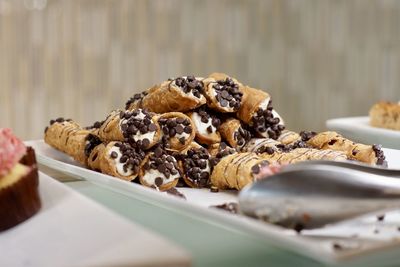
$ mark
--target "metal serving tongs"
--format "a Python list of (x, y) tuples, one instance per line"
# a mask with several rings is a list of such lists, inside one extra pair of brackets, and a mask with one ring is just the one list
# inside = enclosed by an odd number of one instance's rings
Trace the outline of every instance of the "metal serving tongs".
[(242, 213), (265, 220), (272, 223), (295, 229), (308, 229), (320, 227), (327, 224), (336, 222), (370, 212), (391, 208), (400, 207), (400, 170), (387, 169), (351, 162), (317, 161), (309, 161), (285, 166), (279, 173), (260, 180), (244, 188), (239, 195), (239, 208)]

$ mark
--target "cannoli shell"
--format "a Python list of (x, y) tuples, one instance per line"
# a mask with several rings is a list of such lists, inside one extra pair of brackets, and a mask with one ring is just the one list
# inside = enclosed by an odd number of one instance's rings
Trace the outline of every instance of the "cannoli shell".
[(158, 113), (163, 113), (175, 111), (186, 112), (196, 108), (206, 103), (206, 99), (203, 97), (199, 98), (190, 96), (186, 94), (179, 88), (173, 85), (172, 86), (172, 81), (165, 81), (159, 85), (155, 88), (150, 90), (148, 95), (145, 96), (142, 101), (142, 107), (150, 111)]
[(192, 119), (193, 125), (195, 132), (195, 137), (196, 141), (202, 144), (209, 145), (216, 143), (218, 143), (221, 141), (221, 137), (220, 133), (218, 129), (214, 132), (210, 134), (205, 135), (200, 133), (197, 127), (193, 117), (192, 118), (193, 113), (191, 112), (192, 113), (187, 113), (187, 117), (188, 116)]
[(237, 113), (237, 117), (244, 122), (250, 125), (251, 125), (252, 121), (251, 121), (253, 116), (257, 111), (258, 110), (260, 105), (265, 99), (269, 99), (270, 98), (269, 94), (261, 90), (253, 88), (247, 86), (243, 86), (242, 89), (243, 94), (242, 98), (242, 102), (240, 107)]

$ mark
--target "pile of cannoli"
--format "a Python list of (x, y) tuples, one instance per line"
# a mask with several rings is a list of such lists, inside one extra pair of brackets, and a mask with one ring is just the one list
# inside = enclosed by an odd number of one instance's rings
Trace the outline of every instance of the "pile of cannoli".
[(354, 160), (373, 165), (386, 165), (384, 153), (379, 145), (366, 145), (353, 142), (334, 132), (296, 132), (285, 129), (285, 122), (272, 105), (271, 97), (267, 92), (245, 85), (234, 78), (222, 73), (214, 73), (206, 78), (187, 76), (170, 79), (152, 87), (140, 94), (136, 94), (127, 101), (124, 109), (111, 111), (104, 120), (87, 127), (83, 127), (73, 120), (60, 118), (50, 121), (50, 126), (46, 127), (44, 139), (47, 144), (69, 155), (88, 168), (128, 181), (133, 181), (161, 191), (169, 190), (177, 185), (195, 188), (210, 188), (213, 192), (222, 189), (234, 189), (239, 190), (258, 179), (267, 167), (277, 171), (277, 166), (309, 160)]

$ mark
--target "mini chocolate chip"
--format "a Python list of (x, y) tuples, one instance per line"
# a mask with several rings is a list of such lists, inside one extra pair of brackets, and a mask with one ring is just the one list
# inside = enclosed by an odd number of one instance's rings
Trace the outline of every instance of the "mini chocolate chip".
[(169, 135), (170, 137), (174, 137), (176, 134), (176, 132), (174, 128), (170, 128), (169, 131)]
[(181, 134), (183, 133), (184, 129), (182, 125), (180, 124), (176, 126), (175, 129), (176, 133)]
[(204, 116), (201, 117), (201, 122), (206, 123), (208, 122), (208, 117)]
[(253, 174), (258, 174), (260, 172), (260, 168), (258, 164), (257, 164), (253, 166), (252, 167), (251, 169)]
[(214, 186), (211, 186), (210, 191), (214, 193), (220, 192), (219, 191), (218, 187)]
[(163, 179), (161, 177), (157, 177), (156, 179), (155, 177), (155, 184), (158, 188), (159, 187), (163, 184)]
[(378, 222), (379, 221), (383, 221), (385, 217), (385, 214), (383, 214), (378, 216), (377, 217)]
[(210, 126), (207, 127), (207, 132), (211, 134), (213, 131), (212, 127)]
[(179, 137), (179, 141), (183, 146), (185, 143), (185, 137), (181, 137), (180, 139)]
[(142, 140), (142, 145), (145, 149), (146, 148), (150, 145), (150, 143), (149, 139), (145, 138)]
[(110, 156), (112, 156), (110, 157), (114, 159), (118, 157), (118, 154), (114, 151), (113, 151)]
[(164, 173), (166, 169), (165, 165), (164, 164), (160, 164), (157, 169), (159, 170), (157, 171), (161, 171), (159, 172)]
[(228, 103), (225, 99), (221, 99), (220, 101), (220, 105), (223, 107), (225, 107), (229, 104)]
[(120, 162), (123, 163), (125, 163), (128, 159), (129, 158), (125, 155), (124, 155), (120, 158)]
[(187, 125), (184, 129), (184, 132), (189, 134), (192, 133), (192, 127), (188, 126)]
[(157, 126), (153, 123), (152, 123), (148, 126), (148, 130), (152, 132), (157, 130)]

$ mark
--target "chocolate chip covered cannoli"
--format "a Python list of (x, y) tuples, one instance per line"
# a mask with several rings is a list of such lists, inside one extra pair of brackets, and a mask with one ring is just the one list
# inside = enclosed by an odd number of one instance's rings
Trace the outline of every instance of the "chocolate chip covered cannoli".
[(84, 165), (87, 165), (87, 160), (90, 153), (93, 148), (97, 145), (101, 143), (98, 137), (94, 135), (88, 130), (82, 129), (79, 124), (69, 119), (58, 118), (58, 119), (50, 121), (50, 126), (46, 127), (45, 132), (44, 141), (48, 144), (57, 149), (67, 154), (72, 157), (77, 161)]
[(228, 155), (230, 155), (236, 153), (237, 153), (237, 151), (236, 149), (231, 147), (224, 142), (220, 142), (222, 143), (217, 143), (210, 146), (207, 149), (211, 156), (215, 158), (220, 159)]
[(161, 191), (165, 191), (170, 189), (176, 186), (179, 180), (182, 176), (180, 166), (179, 168), (178, 162), (173, 156), (169, 154), (159, 146), (153, 150), (155, 151), (148, 154), (145, 159), (142, 163), (140, 170), (139, 176), (141, 184), (146, 186), (155, 188)]
[(145, 157), (145, 152), (138, 147), (132, 147), (130, 143), (114, 141), (107, 144), (108, 145), (101, 144), (94, 148), (91, 153), (88, 160), (88, 165), (91, 169), (128, 181), (132, 181), (138, 176), (140, 168), (139, 167)]
[(255, 179), (255, 175), (261, 166), (268, 165), (268, 161), (258, 155), (254, 153), (240, 153), (227, 156), (221, 159), (217, 165), (215, 166), (210, 179), (212, 185), (220, 189), (235, 189), (239, 190), (248, 184), (252, 183)]
[(272, 154), (276, 151), (280, 151), (283, 147), (282, 143), (279, 142), (271, 138), (251, 138), (247, 143), (241, 150), (243, 152), (253, 152), (259, 154), (265, 153)]
[(193, 188), (203, 188), (209, 186), (209, 180), (212, 170), (211, 156), (207, 150), (198, 144), (194, 142), (192, 142), (189, 147), (185, 149), (182, 153), (182, 159), (181, 159), (183, 174), (183, 179), (187, 185)]
[(207, 102), (202, 92), (204, 91), (204, 86), (202, 82), (202, 78), (199, 78), (192, 76), (183, 77), (179, 77), (175, 79), (166, 81), (150, 89), (147, 95), (142, 98), (141, 103), (142, 107), (154, 112), (159, 113), (171, 112), (173, 111), (186, 112), (201, 106)]
[(309, 145), (318, 149), (329, 149), (338, 151), (342, 151), (351, 159), (370, 164), (387, 165), (387, 163), (385, 160), (385, 156), (382, 150), (380, 145), (366, 145), (358, 143), (353, 142), (337, 133), (332, 131), (329, 131), (320, 133), (310, 132), (300, 132), (303, 141), (307, 142)]
[(223, 122), (220, 127), (219, 130), (224, 140), (225, 140), (229, 143), (228, 144), (235, 148), (241, 149), (251, 138), (252, 137), (250, 132), (244, 128), (244, 126), (239, 120), (232, 118), (230, 118)]
[(262, 137), (277, 139), (285, 127), (284, 122), (278, 113), (274, 110), (272, 106), (272, 102), (269, 94), (261, 90), (246, 86), (242, 88), (243, 93), (243, 97), (242, 104), (237, 114), (238, 118), (250, 126)]
[(197, 109), (187, 115), (191, 118), (193, 123), (196, 134), (196, 141), (202, 144), (206, 144), (208, 145), (221, 142), (221, 137), (218, 129), (221, 123), (219, 118), (216, 117), (212, 112), (208, 110), (203, 106)]
[(205, 95), (207, 99), (207, 104), (210, 108), (220, 112), (226, 113), (231, 112), (236, 112), (240, 108), (242, 100), (242, 89), (243, 85), (236, 80), (237, 79), (232, 78), (225, 74), (219, 73), (212, 73), (208, 78), (203, 81), (205, 88)]
[(339, 161), (343, 161), (348, 159), (347, 154), (341, 151), (329, 150), (331, 149), (325, 150), (321, 150), (309, 148), (297, 148), (286, 152), (280, 151), (276, 151), (273, 153), (264, 153), (259, 155), (271, 163), (277, 163), (281, 164), (286, 163), (295, 163), (303, 161), (312, 160), (326, 160)]
[(113, 111), (101, 126), (99, 130), (99, 136), (101, 140), (105, 142), (114, 141), (125, 141), (138, 144), (143, 149), (148, 149), (158, 143), (161, 138), (162, 133), (154, 114), (144, 109), (137, 109), (130, 111)]
[(164, 140), (167, 144), (167, 148), (171, 150), (180, 151), (184, 149), (194, 140), (195, 136), (195, 132), (194, 128), (193, 123), (189, 117), (182, 113), (178, 112), (168, 112), (170, 113), (165, 113), (158, 116), (157, 119), (162, 131)]

